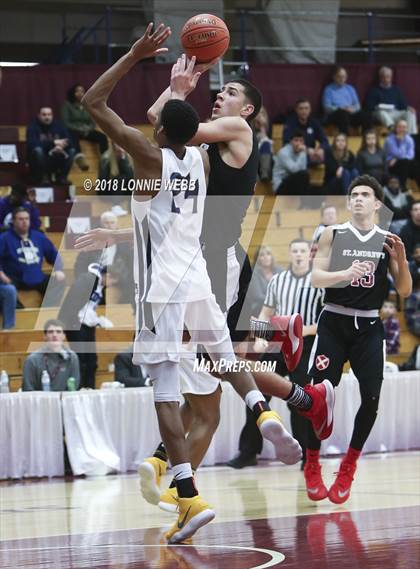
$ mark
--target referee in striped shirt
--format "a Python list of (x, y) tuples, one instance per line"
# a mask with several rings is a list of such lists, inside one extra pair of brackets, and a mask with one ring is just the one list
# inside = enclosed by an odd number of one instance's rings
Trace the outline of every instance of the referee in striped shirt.
[[(276, 372), (282, 375), (289, 375), (291, 380), (303, 387), (310, 381), (308, 374), (308, 366), (311, 350), (316, 334), (316, 323), (323, 304), (324, 290), (312, 287), (311, 282), (310, 251), (310, 243), (301, 239), (294, 239), (289, 246), (289, 254), (290, 264), (287, 270), (273, 276), (268, 285), (265, 301), (258, 318), (267, 321), (274, 315), (291, 315), (295, 313), (300, 313), (303, 320), (303, 327), (304, 345), (301, 359), (296, 369), (292, 372), (288, 372), (282, 354), (278, 352), (266, 352), (269, 343), (262, 339), (257, 339), (254, 348), (256, 352), (265, 352), (262, 359), (268, 361), (276, 360)], [(298, 414), (293, 407), (289, 406), (291, 413), (291, 423), (293, 435), (300, 443), (305, 457), (306, 442), (309, 423), (307, 419)]]

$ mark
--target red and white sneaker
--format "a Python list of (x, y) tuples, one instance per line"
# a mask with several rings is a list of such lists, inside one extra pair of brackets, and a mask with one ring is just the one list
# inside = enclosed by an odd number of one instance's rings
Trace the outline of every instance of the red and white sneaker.
[(336, 504), (343, 504), (349, 497), (352, 483), (357, 466), (357, 464), (349, 462), (344, 459), (341, 463), (336, 479), (332, 486), (329, 488), (328, 497), (330, 501)]
[(328, 491), (323, 481), (321, 473), (321, 466), (318, 461), (306, 461), (304, 468), (304, 474), (307, 494), (309, 499), (313, 501), (319, 501), (324, 499), (328, 497)]
[(308, 393), (311, 397), (313, 402), (311, 408), (306, 411), (297, 408), (298, 413), (308, 418), (311, 422), (315, 433), (318, 439), (323, 440), (330, 436), (333, 428), (333, 413), (335, 398), (334, 388), (329, 380), (324, 380), (323, 382), (315, 385), (309, 384), (304, 387), (304, 391)]
[(287, 367), (289, 371), (294, 371), (298, 364), (301, 358), (303, 349), (303, 338), (302, 334), (303, 330), (303, 321), (301, 315), (297, 313), (290, 316), (274, 316), (269, 320), (274, 330), (272, 341), (281, 343), (281, 348)]

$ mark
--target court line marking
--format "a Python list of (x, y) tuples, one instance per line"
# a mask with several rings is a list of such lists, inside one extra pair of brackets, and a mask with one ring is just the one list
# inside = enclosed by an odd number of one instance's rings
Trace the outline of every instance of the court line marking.
[[(92, 544), (90, 545), (78, 545), (72, 546), (78, 549), (83, 548), (87, 548), (91, 549), (96, 547), (99, 548), (142, 548), (165, 547), (171, 548), (174, 547), (191, 548), (236, 549), (234, 550), (251, 551), (266, 554), (271, 556), (271, 560), (257, 566), (251, 567), (248, 569), (267, 569), (275, 566), (281, 563), (285, 560), (285, 556), (281, 553), (276, 551), (267, 549), (250, 547), (225, 545), (194, 545), (174, 544), (172, 545), (166, 544)], [(59, 546), (59, 547), (18, 548), (10, 549), (0, 549), (0, 554), (3, 552), (18, 552), (49, 551), (70, 550), (73, 547)]]

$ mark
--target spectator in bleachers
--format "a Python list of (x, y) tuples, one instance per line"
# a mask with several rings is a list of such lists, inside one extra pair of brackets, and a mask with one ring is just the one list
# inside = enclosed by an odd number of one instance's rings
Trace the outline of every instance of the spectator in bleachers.
[(96, 126), (86, 109), (82, 106), (81, 101), (85, 93), (85, 88), (79, 84), (71, 86), (67, 93), (67, 99), (62, 108), (62, 120), (70, 132), (76, 152), (75, 160), (77, 164), (82, 170), (86, 171), (89, 167), (85, 157), (81, 151), (80, 140), (87, 140), (98, 144), (101, 156), (108, 148), (108, 140), (106, 135), (102, 132), (96, 130)]
[[(107, 196), (127, 195), (127, 182), (134, 177), (133, 165), (130, 157), (123, 148), (112, 142), (108, 150), (105, 151), (100, 160), (98, 177), (101, 179), (110, 180), (115, 180), (115, 181), (109, 191), (101, 193)], [(121, 189), (124, 182), (125, 182), (125, 190)]]
[(420, 279), (420, 243), (417, 243), (413, 251), (412, 258), (409, 262), (409, 267), (410, 273), (412, 277), (413, 283), (414, 288)]
[(273, 142), (270, 131), (270, 123), (267, 111), (265, 107), (261, 107), (260, 111), (253, 121), (253, 128), (258, 141), (259, 157), (258, 175), (260, 180), (264, 181), (268, 181), (272, 179), (273, 157)]
[(311, 115), (311, 105), (308, 99), (300, 99), (296, 102), (295, 111), (286, 121), (283, 133), (283, 144), (289, 143), (295, 130), (301, 130), (304, 134), (304, 142), (308, 159), (309, 166), (315, 166), (324, 162), (325, 156), (325, 151), (329, 146), (328, 140), (319, 121)]
[(16, 314), (17, 294), (15, 286), (12, 284), (7, 284), (0, 281), (0, 312), (2, 319), (2, 329), (11, 329), (15, 327), (16, 319)]
[(415, 346), (408, 360), (401, 365), (399, 366), (399, 370), (402, 371), (411, 371), (420, 370), (420, 344), (416, 346)]
[(43, 371), (47, 371), (50, 379), (50, 391), (68, 391), (68, 378), (74, 378), (76, 389), (80, 381), (79, 361), (76, 353), (68, 348), (65, 344), (65, 337), (63, 325), (59, 320), (51, 319), (44, 324), (44, 346), (29, 355), (24, 364), (22, 390), (25, 391), (42, 391), (43, 388), (41, 380)]
[(114, 364), (115, 368), (114, 375), (114, 381), (117, 381), (125, 385), (125, 387), (141, 387), (146, 386), (146, 378), (141, 367), (132, 363), (133, 355), (133, 350), (132, 346), (126, 350), (117, 354), (114, 359)]
[(417, 282), (413, 284), (413, 291), (409, 297), (405, 299), (404, 313), (408, 329), (417, 336), (420, 336), (420, 280), (417, 280)]
[(339, 131), (348, 135), (349, 133), (349, 127), (362, 127), (362, 131), (372, 127), (372, 119), (369, 113), (361, 110), (360, 102), (355, 88), (347, 83), (348, 74), (344, 67), (339, 66), (335, 70), (333, 77), (333, 82), (325, 87), (322, 98), (322, 103), (325, 115), (324, 123), (330, 125), (335, 125)]
[[(13, 211), (13, 226), (0, 235), (0, 281), (7, 284), (14, 284), (18, 290), (38, 290), (44, 297), (43, 306), (57, 306), (62, 297), (65, 285), (65, 277), (62, 260), (57, 250), (51, 241), (47, 238), (45, 234), (37, 230), (30, 229), (30, 219), (29, 212), (22, 206)], [(54, 267), (54, 272), (49, 276), (42, 271), (42, 264), (44, 259)]]
[[(74, 268), (74, 274), (76, 278), (80, 275), (88, 271), (88, 266), (92, 263), (99, 263), (104, 266), (108, 266), (115, 265), (118, 269), (118, 281), (115, 286), (119, 287), (120, 293), (119, 303), (134, 303), (134, 297), (133, 257), (133, 248), (132, 243), (126, 242), (120, 243), (111, 245), (102, 251), (81, 251), (77, 257)], [(102, 213), (100, 220), (100, 227), (111, 230), (118, 230), (118, 218), (110, 211), (106, 211)]]
[(347, 195), (347, 189), (354, 178), (358, 176), (355, 157), (351, 150), (349, 150), (347, 136), (343, 133), (339, 133), (334, 137), (332, 147), (327, 149), (325, 157), (325, 173), (324, 184), (326, 195)]
[(68, 291), (59, 311), (59, 319), (63, 322), (67, 337), (70, 344), (78, 355), (80, 365), (81, 387), (94, 389), (96, 385), (97, 356), (96, 345), (96, 327), (109, 328), (113, 326), (112, 322), (104, 316), (99, 316), (96, 310), (104, 295), (104, 288), (112, 282), (112, 275), (108, 274), (108, 268), (97, 263), (92, 263), (88, 268), (87, 272), (79, 275)]
[(389, 229), (391, 232), (398, 233), (409, 218), (411, 206), (414, 200), (411, 195), (402, 189), (400, 182), (397, 176), (389, 176), (387, 183), (383, 186), (384, 192), (384, 203), (393, 213), (392, 222)]
[(273, 174), (273, 191), (279, 195), (307, 195), (309, 192), (309, 173), (307, 169), (308, 161), (304, 137), (304, 132), (297, 130), (291, 134), (290, 142), (284, 145), (277, 154), (274, 159)]
[(396, 303), (390, 300), (385, 300), (381, 309), (381, 317), (384, 328), (386, 344), (386, 354), (398, 354), (400, 349), (400, 326), (396, 313)]
[(254, 259), (254, 263), (251, 281), (248, 288), (247, 299), (251, 306), (251, 315), (257, 318), (259, 315), (265, 299), (268, 285), (269, 282), (274, 275), (280, 273), (282, 269), (276, 265), (274, 257), (271, 248), (265, 245), (261, 245), (257, 250)]
[(378, 120), (381, 124), (390, 129), (393, 127), (398, 120), (403, 119), (407, 121), (408, 125), (408, 130), (410, 134), (417, 134), (417, 123), (416, 110), (412, 107), (408, 106), (405, 98), (400, 88), (393, 84), (393, 72), (390, 67), (384, 66), (379, 69), (379, 84), (369, 90), (366, 97), (365, 106), (366, 110), (373, 113), (374, 118)]
[(376, 178), (381, 183), (383, 183), (388, 173), (388, 166), (385, 152), (379, 144), (377, 134), (375, 130), (368, 130), (363, 133), (361, 146), (357, 156), (356, 166), (360, 174), (362, 175), (366, 174)]
[(413, 253), (416, 246), (420, 241), (420, 200), (414, 200), (411, 206), (410, 213), (410, 217), (402, 228), (401, 227), (400, 236), (404, 243), (407, 256), (407, 259), (410, 261), (413, 257)]
[(38, 230), (41, 225), (39, 210), (36, 206), (36, 202), (32, 199), (30, 199), (26, 185), (19, 183), (12, 185), (10, 195), (0, 199), (0, 228), (8, 228), (12, 223), (12, 211), (18, 207), (23, 207), (28, 210), (30, 217), (30, 228)]
[(413, 178), (420, 186), (420, 164), (415, 159), (415, 151), (413, 138), (408, 133), (406, 120), (398, 120), (395, 126), (394, 132), (387, 137), (384, 144), (384, 148), (388, 164), (389, 172), (399, 177), (402, 184), (405, 185), (407, 178)]
[(317, 244), (322, 234), (326, 227), (333, 225), (337, 223), (337, 210), (335, 206), (331, 204), (326, 203), (321, 206), (321, 223), (316, 229), (312, 238), (312, 244)]
[(67, 176), (69, 172), (76, 152), (70, 140), (70, 135), (66, 127), (61, 122), (54, 120), (52, 108), (48, 107), (42, 107), (38, 115), (27, 128), (26, 136), (28, 161), (31, 173), (34, 183), (39, 184), (51, 184), (53, 176), (57, 184), (68, 184)]

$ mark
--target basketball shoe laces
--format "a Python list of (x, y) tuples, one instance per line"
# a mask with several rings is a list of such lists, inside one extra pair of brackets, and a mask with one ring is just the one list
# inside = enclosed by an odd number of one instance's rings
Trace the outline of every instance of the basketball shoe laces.
[(341, 491), (347, 490), (351, 485), (354, 479), (354, 474), (357, 466), (344, 460), (341, 464), (338, 472), (334, 473), (337, 477), (335, 483)]

